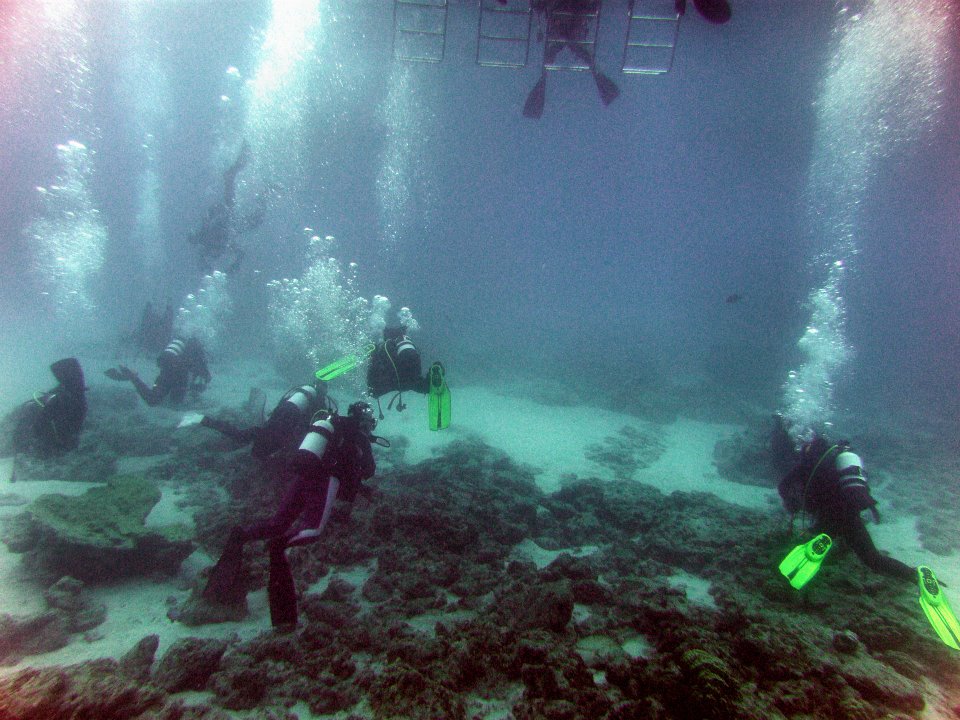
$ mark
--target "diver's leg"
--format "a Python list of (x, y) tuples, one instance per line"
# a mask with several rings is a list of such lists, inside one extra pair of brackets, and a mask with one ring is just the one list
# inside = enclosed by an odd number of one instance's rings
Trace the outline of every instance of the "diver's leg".
[(228, 422), (224, 421), (205, 415), (199, 423), (203, 426), (212, 429), (229, 438), (239, 443), (246, 444), (255, 441), (259, 428), (239, 428)]
[(237, 158), (231, 166), (224, 172), (224, 203), (228, 208), (232, 208), (235, 203), (235, 186), (237, 174), (244, 168), (248, 161), (250, 153), (249, 145), (245, 139)]
[(294, 475), (291, 479), (288, 474), (289, 485), (278, 509), (272, 517), (267, 520), (253, 525), (243, 530), (243, 536), (246, 541), (283, 537), (303, 510), (308, 500), (315, 491), (312, 486), (317, 484), (315, 480), (306, 478), (301, 475)]
[(302, 510), (310, 486), (298, 475), (290, 484), (280, 507), (271, 519), (245, 528), (239, 527), (234, 528), (219, 560), (210, 573), (207, 585), (202, 594), (206, 599), (228, 605), (240, 602), (246, 595), (246, 587), (242, 577), (242, 553), (244, 544), (252, 540), (267, 539), (278, 542), (285, 548), (286, 544), (285, 534)]
[(841, 533), (864, 564), (874, 572), (912, 582), (916, 579), (916, 570), (895, 558), (882, 554), (876, 547), (870, 535), (858, 513), (846, 518)]

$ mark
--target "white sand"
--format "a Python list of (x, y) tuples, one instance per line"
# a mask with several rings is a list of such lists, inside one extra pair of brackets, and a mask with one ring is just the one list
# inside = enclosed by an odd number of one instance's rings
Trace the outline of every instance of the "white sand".
[[(416, 462), (430, 457), (454, 440), (475, 436), (508, 453), (515, 461), (534, 467), (537, 484), (547, 493), (560, 487), (563, 474), (573, 473), (582, 478), (613, 479), (611, 471), (585, 458), (586, 447), (615, 435), (625, 425), (656, 430), (666, 445), (666, 453), (650, 467), (637, 472), (634, 479), (669, 493), (677, 490), (713, 492), (725, 500), (752, 508), (773, 508), (780, 504), (775, 491), (732, 483), (719, 478), (712, 461), (714, 443), (740, 428), (681, 419), (667, 426), (657, 426), (631, 416), (588, 407), (560, 407), (540, 405), (522, 397), (501, 395), (485, 387), (453, 387), (453, 423), (447, 431), (431, 432), (427, 426), (426, 398), (411, 392), (403, 396), (409, 406), (402, 414), (384, 409), (387, 418), (378, 426), (378, 433), (393, 439), (402, 434), (410, 440), (406, 461)], [(108, 621), (95, 631), (104, 637), (90, 644), (78, 636), (69, 647), (47, 655), (30, 657), (23, 665), (61, 664), (102, 656), (120, 657), (145, 635), (155, 633), (161, 637), (160, 654), (176, 639), (187, 636), (248, 638), (269, 629), (269, 615), (263, 590), (248, 596), (252, 615), (244, 622), (190, 628), (166, 619), (168, 597), (184, 601), (188, 594), (173, 584), (142, 581), (92, 590), (94, 597), (108, 606)], [(246, 401), (250, 386), (260, 386), (267, 394), (267, 412), (286, 389), (272, 373), (253, 362), (242, 366), (214, 367), (214, 381), (203, 403), (205, 411), (216, 412), (219, 404), (237, 406)], [(908, 562), (930, 561), (943, 579), (960, 589), (960, 554), (947, 559), (927, 557), (920, 549), (912, 518), (892, 518), (871, 530), (879, 546)], [(0, 546), (0, 612), (27, 614), (44, 608), (39, 589), (20, 574), (18, 558)], [(76, 483), (8, 483), (10, 461), (0, 464), (0, 493), (14, 492), (29, 500), (42, 492), (82, 492), (87, 487)], [(178, 508), (178, 492), (166, 489), (162, 500), (148, 518), (149, 525), (191, 521), (189, 508)], [(708, 581), (680, 573), (670, 578), (670, 583), (683, 588), (691, 602), (711, 605)], [(530, 559), (542, 568), (558, 555), (526, 540), (515, 549), (514, 556)], [(159, 421), (173, 431), (185, 411), (157, 410)], [(211, 560), (196, 552), (185, 564), (182, 575), (189, 576)], [(637, 656), (649, 652), (645, 640), (635, 637), (622, 646), (629, 654)], [(370, 568), (352, 568), (339, 574), (355, 584), (362, 582)], [(123, 461), (126, 469), (141, 468), (162, 458), (133, 458)], [(354, 399), (335, 386), (330, 391), (344, 409)], [(568, 548), (574, 554), (588, 555), (597, 548)], [(0, 518), (21, 508), (1, 507)], [(331, 578), (325, 578), (314, 590), (319, 591)]]

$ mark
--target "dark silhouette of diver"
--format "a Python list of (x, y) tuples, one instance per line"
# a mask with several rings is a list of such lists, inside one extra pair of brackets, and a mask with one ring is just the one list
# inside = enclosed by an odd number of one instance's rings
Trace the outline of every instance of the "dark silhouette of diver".
[(421, 356), (419, 351), (407, 334), (407, 326), (402, 325), (391, 327), (385, 327), (382, 332), (382, 339), (377, 343), (371, 356), (367, 374), (367, 392), (377, 400), (380, 420), (384, 418), (380, 402), (380, 397), (390, 392), (396, 393), (388, 404), (388, 410), (392, 408), (396, 400), (398, 412), (404, 410), (407, 406), (403, 403), (402, 392), (409, 391), (425, 394), (430, 393), (430, 384), (429, 375), (422, 374)]
[(137, 347), (148, 352), (158, 353), (162, 351), (173, 338), (173, 325), (175, 313), (172, 305), (168, 302), (163, 313), (155, 310), (151, 302), (147, 302), (144, 308), (138, 328), (131, 334)]
[(861, 517), (862, 511), (869, 510), (878, 523), (880, 518), (876, 501), (872, 496), (862, 469), (862, 462), (845, 441), (832, 442), (819, 433), (795, 451), (788, 437), (785, 419), (777, 415), (777, 424), (771, 437), (775, 463), (780, 467), (793, 466), (779, 482), (778, 489), (785, 508), (792, 514), (801, 513), (811, 515), (814, 521), (813, 536), (825, 531), (834, 540), (841, 539), (849, 546), (866, 566), (877, 573), (911, 582), (916, 581), (917, 569), (878, 551)]
[(271, 518), (246, 526), (235, 526), (228, 539), (222, 554), (210, 573), (202, 595), (206, 600), (225, 605), (235, 605), (244, 601), (247, 591), (243, 568), (243, 546), (249, 542), (266, 539), (269, 557), (268, 597), (272, 626), (284, 630), (294, 630), (298, 616), (296, 590), (290, 566), (286, 556), (287, 548), (314, 543), (320, 538), (336, 500), (352, 502), (363, 489), (362, 482), (373, 477), (377, 468), (370, 443), (389, 446), (388, 442), (373, 435), (377, 422), (370, 404), (361, 401), (351, 405), (346, 416), (332, 415), (313, 424), (287, 466), (287, 488), (279, 507)]
[(589, 67), (604, 106), (610, 105), (621, 93), (616, 83), (595, 67), (595, 58), (583, 45), (589, 34), (591, 18), (599, 11), (600, 0), (532, 0), (531, 9), (545, 17), (547, 27), (542, 69), (540, 78), (528, 95), (523, 110), (523, 116), (539, 120), (543, 113), (546, 89), (547, 67), (553, 64), (565, 47), (577, 58)]
[(76, 448), (79, 444), (79, 437), (87, 412), (86, 390), (83, 372), (77, 359), (72, 357), (58, 360), (49, 367), (58, 382), (58, 387), (43, 393), (36, 393), (32, 399), (17, 409), (13, 437), (14, 451), (40, 457), (57, 455)]
[(152, 387), (147, 385), (134, 370), (124, 365), (106, 370), (105, 374), (111, 379), (117, 381), (130, 381), (143, 400), (150, 406), (154, 406), (169, 398), (172, 405), (180, 405), (189, 391), (193, 396), (203, 392), (211, 379), (203, 346), (195, 337), (184, 340), (175, 337), (157, 357), (157, 364), (160, 371)]
[(209, 207), (200, 228), (190, 233), (187, 238), (189, 243), (198, 245), (200, 254), (199, 261), (201, 270), (206, 273), (213, 269), (213, 263), (229, 253), (234, 257), (225, 270), (233, 273), (244, 258), (244, 252), (237, 242), (238, 235), (257, 228), (262, 224), (266, 210), (264, 197), (258, 197), (258, 207), (247, 216), (238, 216), (235, 209), (236, 197), (236, 177), (249, 161), (250, 151), (248, 143), (244, 141), (237, 159), (224, 173), (224, 199)]

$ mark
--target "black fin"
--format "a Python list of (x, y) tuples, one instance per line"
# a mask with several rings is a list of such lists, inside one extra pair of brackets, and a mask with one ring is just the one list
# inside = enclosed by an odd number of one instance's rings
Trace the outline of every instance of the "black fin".
[(620, 91), (616, 83), (603, 73), (599, 71), (595, 71), (594, 76), (597, 88), (604, 106), (608, 106), (619, 96)]
[(243, 542), (239, 533), (235, 531), (229, 538), (221, 556), (209, 574), (207, 584), (202, 593), (202, 597), (207, 600), (225, 605), (235, 605), (244, 600), (247, 592), (246, 584), (242, 569), (243, 559)]
[(270, 554), (268, 593), (271, 621), (273, 627), (295, 627), (298, 619), (296, 592), (291, 570), (285, 552), (285, 547), (271, 547)]
[(546, 74), (544, 71), (537, 83), (528, 95), (523, 110), (523, 116), (528, 118), (537, 119), (541, 118), (544, 110), (546, 81)]

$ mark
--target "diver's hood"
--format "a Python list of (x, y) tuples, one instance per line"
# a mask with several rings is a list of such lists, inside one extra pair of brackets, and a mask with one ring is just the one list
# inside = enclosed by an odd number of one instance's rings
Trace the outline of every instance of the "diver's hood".
[(55, 362), (50, 366), (51, 372), (61, 385), (70, 390), (76, 392), (82, 392), (86, 390), (84, 383), (84, 375), (78, 360), (74, 357), (61, 359)]

